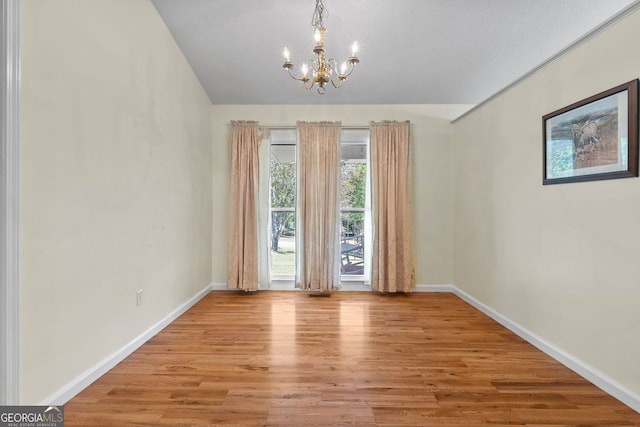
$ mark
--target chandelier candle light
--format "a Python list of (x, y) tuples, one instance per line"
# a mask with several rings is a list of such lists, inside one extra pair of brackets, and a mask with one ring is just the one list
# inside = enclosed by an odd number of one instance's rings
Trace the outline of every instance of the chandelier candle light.
[(321, 94), (327, 93), (325, 85), (330, 82), (336, 88), (340, 88), (345, 80), (351, 75), (355, 64), (360, 63), (356, 55), (358, 47), (357, 42), (353, 43), (351, 56), (338, 68), (336, 60), (331, 58), (327, 59), (325, 54), (324, 41), (326, 30), (324, 26), (324, 19), (325, 7), (322, 0), (316, 0), (316, 4), (311, 24), (315, 29), (315, 45), (313, 51), (315, 58), (306, 62), (301, 65), (302, 76), (296, 76), (292, 71), (295, 65), (291, 62), (290, 53), (286, 47), (284, 49), (284, 55), (285, 61), (283, 65), (293, 79), (301, 81), (306, 89), (310, 89), (317, 85), (317, 92)]

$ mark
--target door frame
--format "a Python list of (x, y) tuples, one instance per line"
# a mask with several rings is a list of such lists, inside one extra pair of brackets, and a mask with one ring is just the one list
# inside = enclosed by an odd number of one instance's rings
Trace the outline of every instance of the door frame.
[(20, 373), (19, 324), (19, 197), (20, 97), (21, 0), (5, 0), (0, 2), (0, 48), (1, 53), (0, 76), (0, 150), (0, 309), (0, 379), (0, 405), (19, 405), (19, 377)]

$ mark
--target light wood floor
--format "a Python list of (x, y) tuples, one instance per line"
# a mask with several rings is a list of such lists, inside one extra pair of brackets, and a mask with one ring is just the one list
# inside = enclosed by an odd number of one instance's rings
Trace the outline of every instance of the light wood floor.
[(369, 426), (463, 426), (490, 425), (617, 426), (640, 425), (640, 415), (608, 395), (451, 294), (384, 295), (355, 292), (334, 293), (331, 297), (311, 297), (300, 292), (268, 292), (255, 293), (213, 292), (141, 348), (65, 405), (65, 426), (131, 425), (318, 426), (350, 425)]

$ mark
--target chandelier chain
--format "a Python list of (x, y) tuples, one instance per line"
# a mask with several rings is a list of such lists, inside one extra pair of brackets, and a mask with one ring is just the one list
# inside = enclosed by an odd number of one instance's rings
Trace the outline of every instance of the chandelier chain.
[(324, 27), (324, 15), (326, 11), (326, 8), (322, 0), (316, 0), (316, 4), (314, 13), (312, 17), (311, 23), (313, 27)]

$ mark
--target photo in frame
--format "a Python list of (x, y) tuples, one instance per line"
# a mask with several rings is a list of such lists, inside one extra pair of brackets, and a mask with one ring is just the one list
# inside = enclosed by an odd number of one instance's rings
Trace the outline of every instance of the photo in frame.
[(543, 185), (630, 177), (638, 177), (638, 80), (636, 79), (595, 95), (543, 116)]

